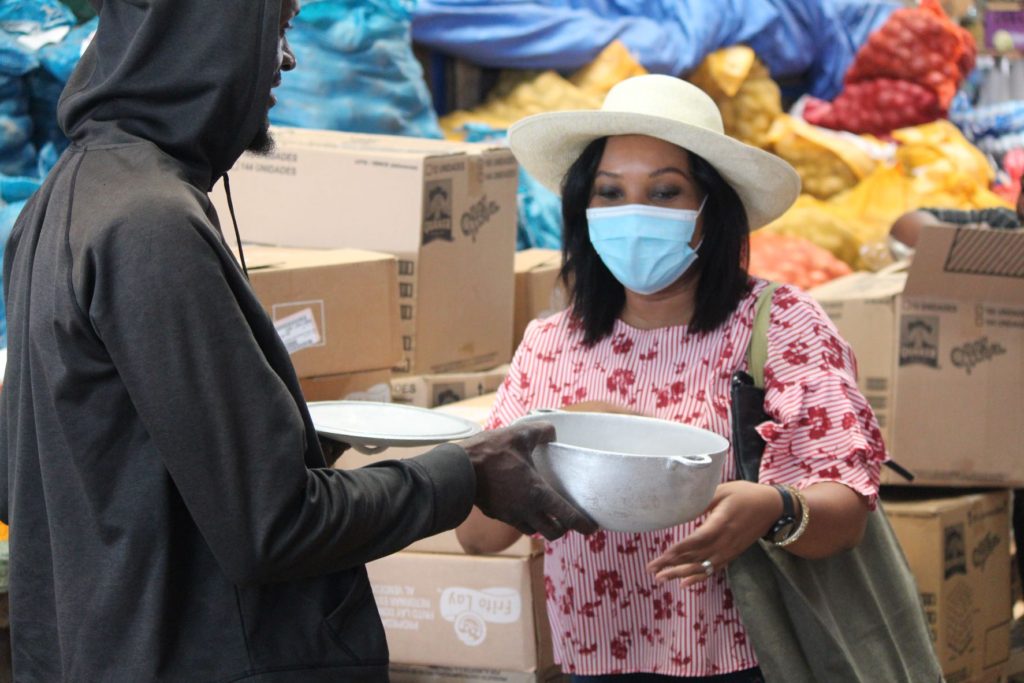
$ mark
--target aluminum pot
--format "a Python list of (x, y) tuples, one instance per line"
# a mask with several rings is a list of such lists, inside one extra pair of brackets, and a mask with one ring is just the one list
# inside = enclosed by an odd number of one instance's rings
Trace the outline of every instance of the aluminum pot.
[(724, 457), (730, 445), (726, 439), (715, 433), (676, 422), (617, 414), (552, 411), (537, 411), (517, 422), (551, 422), (556, 430), (556, 441), (536, 447), (533, 453), (534, 464), (545, 481), (587, 514), (604, 529), (627, 532), (640, 532), (664, 529), (695, 519), (705, 511), (721, 479)]

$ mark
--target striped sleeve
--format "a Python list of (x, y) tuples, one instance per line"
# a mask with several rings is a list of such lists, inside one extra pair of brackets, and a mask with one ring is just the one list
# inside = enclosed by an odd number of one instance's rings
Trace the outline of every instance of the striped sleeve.
[(887, 455), (875, 415), (857, 386), (854, 354), (822, 309), (809, 295), (790, 287), (782, 287), (774, 294), (768, 337), (768, 357), (765, 368), (765, 409), (771, 420), (759, 426), (758, 431), (767, 442), (760, 472), (762, 483), (790, 482), (802, 488), (823, 481), (838, 481), (866, 497), (873, 505), (878, 493), (881, 466)]
[(524, 415), (528, 412), (523, 393), (529, 383), (524, 368), (529, 350), (528, 342), (535, 333), (538, 322), (534, 321), (528, 325), (523, 341), (516, 350), (505, 379), (499, 387), (495, 401), (487, 420), (484, 424), (484, 430), (496, 429), (507, 426)]

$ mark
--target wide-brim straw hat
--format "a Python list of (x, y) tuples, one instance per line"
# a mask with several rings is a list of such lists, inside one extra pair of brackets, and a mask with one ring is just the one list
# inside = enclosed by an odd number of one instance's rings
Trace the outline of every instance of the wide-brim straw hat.
[(738, 194), (746, 210), (751, 229), (762, 227), (783, 214), (800, 195), (801, 181), (793, 167), (779, 157), (725, 135), (721, 115), (714, 101), (700, 89), (684, 80), (664, 75), (644, 75), (625, 80), (612, 87), (600, 110), (552, 112), (534, 115), (517, 122), (509, 129), (509, 141), (512, 151), (526, 171), (545, 186), (558, 194), (567, 171), (591, 141), (608, 136), (638, 134), (666, 140), (700, 156), (710, 163)]

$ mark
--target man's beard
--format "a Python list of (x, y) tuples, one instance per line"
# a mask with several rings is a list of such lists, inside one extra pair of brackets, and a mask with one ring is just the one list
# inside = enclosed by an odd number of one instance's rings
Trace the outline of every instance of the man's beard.
[(268, 155), (275, 150), (275, 141), (270, 131), (269, 114), (264, 120), (258, 132), (246, 147), (246, 151), (259, 155)]

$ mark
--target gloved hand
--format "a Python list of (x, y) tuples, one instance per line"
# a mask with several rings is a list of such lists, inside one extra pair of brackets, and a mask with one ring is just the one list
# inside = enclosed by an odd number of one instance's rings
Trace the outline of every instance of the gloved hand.
[(597, 530), (597, 525), (584, 513), (576, 508), (546, 483), (537, 472), (532, 461), (532, 452), (536, 445), (553, 441), (555, 437), (554, 427), (547, 423), (531, 423), (484, 432), (460, 444), (468, 453), (476, 473), (477, 487), (475, 504), (484, 514), (514, 527), (525, 534), (539, 533), (549, 540), (555, 540), (571, 529), (587, 535)]
[(351, 447), (350, 444), (320, 435), (318, 435), (319, 442), (324, 456), (325, 461), (329, 467), (333, 467), (336, 462), (341, 456), (346, 451)]

